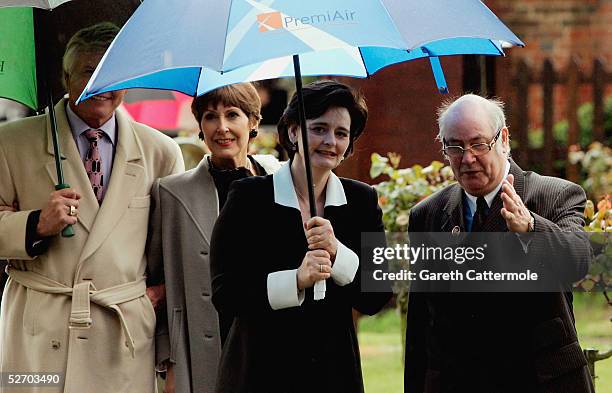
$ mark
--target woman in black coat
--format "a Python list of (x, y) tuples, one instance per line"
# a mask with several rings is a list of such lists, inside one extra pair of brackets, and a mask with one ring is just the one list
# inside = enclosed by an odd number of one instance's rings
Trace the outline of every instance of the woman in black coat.
[[(334, 81), (318, 81), (303, 88), (316, 205), (318, 217), (310, 217), (304, 162), (304, 152), (301, 142), (297, 100), (294, 96), (278, 125), (280, 140), (290, 153), (291, 160), (271, 176), (249, 178), (233, 183), (225, 206), (213, 230), (211, 256), (213, 302), (219, 313), (223, 346), (216, 392), (292, 392), (313, 392), (354, 393), (363, 391), (359, 351), (352, 315), (352, 307), (363, 313), (374, 314), (389, 300), (389, 293), (369, 293), (362, 291), (360, 271), (361, 235), (366, 232), (384, 234), (382, 218), (375, 190), (366, 184), (338, 177), (332, 172), (351, 151), (354, 142), (364, 129), (367, 113), (364, 99), (349, 87)], [(325, 280), (327, 291), (314, 293), (313, 288), (318, 280)]]

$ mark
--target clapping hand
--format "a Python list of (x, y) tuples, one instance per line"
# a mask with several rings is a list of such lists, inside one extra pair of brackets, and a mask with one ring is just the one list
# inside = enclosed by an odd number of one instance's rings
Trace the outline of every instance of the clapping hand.
[(510, 173), (503, 183), (501, 196), (503, 203), (503, 207), (500, 212), (502, 216), (505, 220), (509, 231), (520, 233), (527, 232), (529, 229), (529, 223), (532, 217), (529, 211), (518, 194), (516, 192), (513, 186), (514, 176)]

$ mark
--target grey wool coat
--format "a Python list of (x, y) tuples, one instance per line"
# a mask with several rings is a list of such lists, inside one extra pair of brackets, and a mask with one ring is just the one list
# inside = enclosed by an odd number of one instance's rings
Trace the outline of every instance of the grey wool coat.
[[(182, 393), (214, 393), (221, 348), (218, 315), (211, 301), (211, 283), (209, 253), (212, 230), (219, 213), (218, 195), (213, 179), (209, 172), (208, 160), (206, 155), (196, 168), (176, 176), (169, 176), (158, 180), (153, 187), (148, 249), (148, 285), (166, 284), (166, 307), (157, 310), (156, 344), (156, 364), (168, 361), (173, 365), (176, 391)], [(270, 174), (281, 166), (275, 157), (266, 155), (255, 155), (254, 159)], [(246, 235), (241, 228), (236, 228), (237, 240)]]

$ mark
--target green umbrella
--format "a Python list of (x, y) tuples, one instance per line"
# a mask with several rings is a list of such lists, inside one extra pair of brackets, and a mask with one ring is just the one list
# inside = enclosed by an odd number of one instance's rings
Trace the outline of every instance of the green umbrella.
[[(65, 93), (61, 83), (61, 60), (67, 40), (79, 29), (104, 21), (110, 21), (122, 26), (141, 2), (137, 0), (79, 0), (74, 2), (67, 0), (0, 0), (0, 67), (0, 96), (19, 102), (38, 112), (47, 106), (51, 127), (58, 183), (55, 187), (58, 190), (71, 187), (64, 181), (53, 101)], [(67, 227), (61, 234), (66, 237), (75, 235), (71, 227)], [(55, 9), (54, 7), (67, 2), (71, 3)], [(35, 10), (31, 7), (48, 9), (49, 11), (39, 9)]]
[(11, 37), (0, 41), (0, 96), (19, 102), (34, 110), (38, 110), (38, 102), (36, 78), (36, 63), (34, 38), (33, 15), (32, 9), (26, 8), (9, 8), (0, 10), (0, 37)]

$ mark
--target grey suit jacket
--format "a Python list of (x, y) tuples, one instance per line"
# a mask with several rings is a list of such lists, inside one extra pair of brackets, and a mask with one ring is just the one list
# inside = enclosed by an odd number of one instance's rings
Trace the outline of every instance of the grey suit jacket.
[[(221, 348), (218, 315), (211, 301), (211, 293), (209, 254), (210, 242), (213, 226), (219, 214), (217, 191), (209, 171), (206, 155), (197, 167), (182, 174), (159, 179), (154, 185), (152, 191), (152, 209), (147, 250), (148, 260), (148, 285), (154, 285), (166, 282), (166, 308), (157, 311), (156, 346), (156, 361), (158, 365), (167, 359), (173, 364), (176, 391), (183, 393), (210, 393), (214, 391)], [(256, 156), (255, 160), (270, 174), (281, 166), (273, 156)], [(240, 228), (236, 228), (236, 239), (249, 235)]]
[[(592, 388), (584, 357), (578, 344), (571, 307), (571, 293), (413, 293), (409, 297), (406, 340), (405, 392), (415, 393), (430, 392), (552, 392), (559, 393), (589, 392)], [(583, 277), (587, 273), (591, 256), (591, 249), (587, 239), (580, 235), (584, 224), (583, 211), (586, 198), (583, 190), (578, 186), (565, 180), (522, 171), (512, 160), (510, 173), (514, 175), (514, 188), (535, 218), (535, 232), (546, 232), (546, 236), (537, 236), (529, 246), (529, 253), (558, 275), (560, 288)], [(416, 236), (421, 232), (451, 232), (455, 226), (465, 231), (461, 186), (454, 184), (425, 199), (411, 210), (409, 232)], [(494, 200), (484, 225), (486, 232), (508, 232), (505, 221), (499, 212), (504, 205), (498, 194)], [(572, 263), (560, 264), (549, 254), (553, 251), (572, 254)], [(567, 236), (573, 236), (574, 240), (568, 245)], [(559, 232), (575, 232), (562, 237)]]

